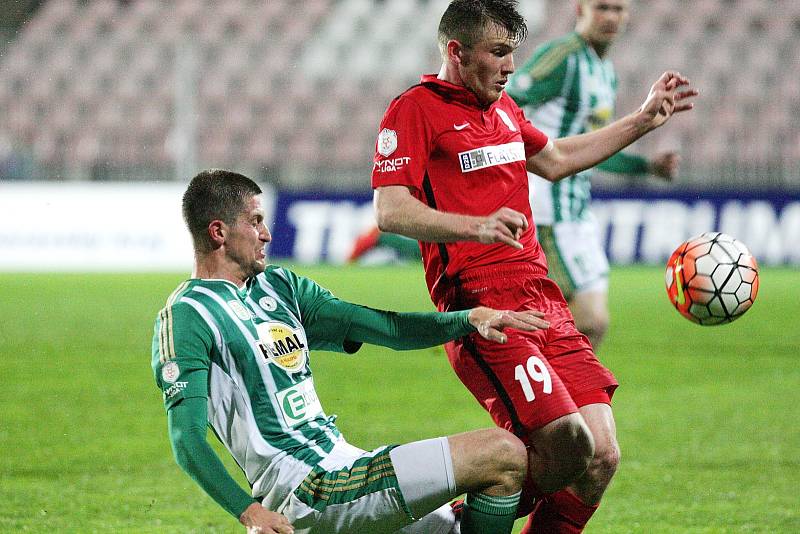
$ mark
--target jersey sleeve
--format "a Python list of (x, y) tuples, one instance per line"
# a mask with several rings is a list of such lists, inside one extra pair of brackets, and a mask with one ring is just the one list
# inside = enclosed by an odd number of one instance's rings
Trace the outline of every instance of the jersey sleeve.
[(152, 345), (152, 367), (157, 385), (162, 390), (165, 406), (168, 410), (183, 399), (194, 397), (208, 398), (208, 375), (210, 364), (210, 356), (214, 341), (213, 335), (206, 324), (195, 310), (185, 303), (178, 302), (164, 308), (160, 311), (156, 320)]
[(618, 152), (596, 166), (598, 169), (616, 174), (637, 175), (647, 174), (649, 170), (648, 160), (640, 155), (630, 154), (622, 152)]
[(538, 107), (548, 101), (560, 96), (563, 91), (567, 70), (568, 56), (561, 53), (556, 49), (542, 48), (535, 52), (525, 66), (512, 76), (507, 91), (514, 101), (521, 107)]
[(445, 313), (437, 312), (394, 312), (375, 309), (332, 298), (319, 303), (313, 319), (314, 325), (304, 325), (310, 339), (309, 328), (323, 326), (326, 332), (332, 329), (337, 333), (335, 339), (328, 339), (336, 344), (336, 350), (352, 353), (357, 351), (363, 343), (367, 343), (386, 347), (396, 350), (411, 350), (432, 347), (471, 333), (475, 330), (468, 320), (469, 310)]
[(204, 399), (192, 398), (180, 403), (168, 411), (168, 429), (174, 456), (178, 465), (222, 507), (235, 518), (239, 518), (246, 508), (256, 501), (233, 479), (206, 439), (207, 429), (207, 405)]
[(436, 346), (466, 335), (476, 330), (468, 321), (469, 310), (453, 312), (395, 312), (379, 310), (339, 301), (338, 307), (349, 306), (355, 308), (347, 335), (348, 340), (359, 343), (366, 343), (388, 347), (395, 350), (412, 350)]
[(346, 333), (350, 325), (352, 310), (335, 308), (335, 303), (340, 301), (328, 290), (310, 279), (298, 275), (290, 271), (285, 270), (294, 289), (296, 299), (300, 313), (302, 323), (310, 349), (352, 353), (357, 351), (360, 345), (356, 346), (346, 343)]
[(402, 96), (393, 101), (387, 110), (381, 123), (376, 145), (372, 175), (372, 187), (377, 188), (382, 186), (401, 185), (421, 191), (432, 143), (432, 129), (419, 104), (410, 98)]

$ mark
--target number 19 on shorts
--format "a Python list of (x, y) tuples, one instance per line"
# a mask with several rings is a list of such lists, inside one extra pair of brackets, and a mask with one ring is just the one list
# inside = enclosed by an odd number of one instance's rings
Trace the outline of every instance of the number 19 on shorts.
[(527, 401), (530, 402), (534, 400), (535, 396), (531, 381), (542, 383), (542, 392), (549, 395), (552, 391), (552, 381), (547, 367), (542, 360), (535, 356), (530, 356), (524, 367), (521, 363), (515, 367), (515, 379), (519, 382)]

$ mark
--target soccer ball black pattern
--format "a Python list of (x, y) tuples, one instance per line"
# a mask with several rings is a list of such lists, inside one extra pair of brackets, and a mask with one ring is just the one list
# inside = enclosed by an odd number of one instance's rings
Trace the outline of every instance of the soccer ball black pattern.
[(732, 322), (744, 314), (753, 304), (759, 288), (758, 266), (755, 259), (743, 243), (725, 233), (709, 232), (685, 241), (674, 251), (667, 264), (666, 271), (666, 287), (670, 300), (678, 311), (689, 320), (702, 325), (717, 325)]

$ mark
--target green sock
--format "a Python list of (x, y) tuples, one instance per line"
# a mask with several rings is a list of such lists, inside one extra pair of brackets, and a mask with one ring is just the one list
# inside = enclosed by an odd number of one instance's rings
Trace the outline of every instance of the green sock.
[(521, 492), (508, 496), (491, 496), (479, 493), (475, 494), (468, 494), (465, 499), (461, 527), (461, 534), (508, 534), (512, 532)]

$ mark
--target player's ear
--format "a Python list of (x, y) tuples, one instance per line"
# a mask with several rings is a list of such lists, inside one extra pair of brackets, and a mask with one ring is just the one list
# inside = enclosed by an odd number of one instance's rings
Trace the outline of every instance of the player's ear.
[(447, 54), (449, 61), (457, 65), (462, 63), (464, 54), (466, 51), (466, 47), (461, 43), (457, 40), (453, 39), (447, 42)]
[(214, 249), (218, 248), (224, 244), (225, 239), (227, 232), (227, 228), (224, 222), (220, 220), (212, 220), (209, 224), (207, 229), (210, 240)]

